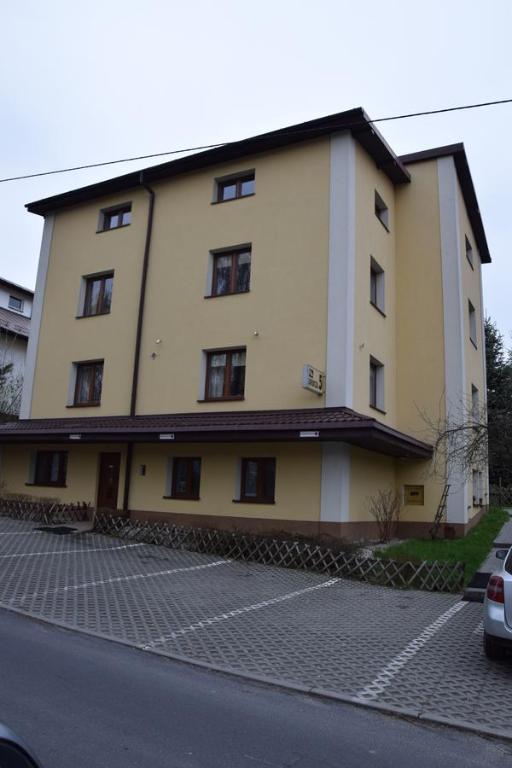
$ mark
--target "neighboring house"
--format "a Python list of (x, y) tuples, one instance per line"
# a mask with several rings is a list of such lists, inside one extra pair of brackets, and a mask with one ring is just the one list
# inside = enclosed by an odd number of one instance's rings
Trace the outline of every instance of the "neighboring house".
[(32, 312), (33, 292), (7, 280), (0, 278), (0, 368), (12, 365), (0, 394), (0, 417), (4, 415), (17, 415), (20, 406), (21, 392), (30, 327), (30, 320)]
[[(422, 411), (436, 418), (469, 398), (485, 398), (481, 265), (491, 260), (464, 149), (460, 144), (397, 158), (360, 108), (230, 144), (29, 204), (28, 210), (45, 218), (21, 420), (0, 430), (4, 479), (10, 491), (87, 501), (140, 518), (222, 528), (357, 537), (376, 533), (367, 499), (381, 489), (395, 489), (403, 495), (401, 534), (427, 534), (444, 487), (428, 474), (432, 449), (426, 442)], [(452, 533), (462, 535), (475, 523), (487, 501), (486, 467), (475, 467), (481, 481), (474, 505), (471, 481), (453, 478), (446, 514)]]

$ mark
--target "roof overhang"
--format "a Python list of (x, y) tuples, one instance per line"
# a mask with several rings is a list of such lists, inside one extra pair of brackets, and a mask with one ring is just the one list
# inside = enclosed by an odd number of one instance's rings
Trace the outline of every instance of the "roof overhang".
[(148, 184), (205, 168), (299, 143), (309, 141), (335, 133), (349, 131), (358, 142), (372, 157), (379, 168), (396, 184), (410, 181), (410, 174), (372, 123), (365, 111), (360, 107), (227, 144), (161, 164), (27, 204), (26, 208), (33, 213), (43, 215), (96, 198), (136, 188), (143, 182)]
[(0, 425), (0, 444), (21, 443), (113, 443), (221, 443), (244, 442), (298, 442), (305, 443), (342, 442), (382, 454), (399, 458), (429, 459), (432, 454), (431, 446), (380, 422), (347, 409), (324, 408), (289, 411), (259, 411), (247, 412), (176, 414), (152, 416), (89, 418), (26, 420)]
[(491, 259), (484, 227), (473, 182), (463, 142), (455, 144), (426, 150), (400, 156), (401, 162), (406, 165), (452, 156), (454, 161), (458, 179), (468, 215), (482, 263), (490, 263)]

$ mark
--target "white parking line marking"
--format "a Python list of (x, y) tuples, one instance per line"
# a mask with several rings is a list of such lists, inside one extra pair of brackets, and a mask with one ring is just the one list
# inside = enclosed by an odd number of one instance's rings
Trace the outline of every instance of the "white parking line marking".
[(183, 628), (170, 633), (151, 642), (141, 646), (142, 649), (148, 650), (156, 646), (178, 638), (186, 634), (200, 630), (238, 616), (280, 603), (311, 592), (329, 587), (339, 582), (340, 578), (334, 578), (317, 585), (299, 590), (274, 598), (217, 615), (195, 623)]
[(119, 550), (134, 547), (144, 546), (144, 543), (135, 543), (116, 547), (94, 548), (90, 548), (70, 550), (53, 551), (47, 552), (25, 553), (17, 553), (6, 555), (0, 555), (0, 559), (6, 559), (53, 555), (66, 554), (73, 554), (83, 552), (93, 552)]
[(431, 624), (422, 631), (420, 635), (406, 645), (404, 649), (389, 662), (382, 670), (373, 681), (358, 692), (357, 697), (366, 700), (375, 700), (392, 682), (395, 677), (401, 670), (432, 638), (451, 618), (468, 605), (468, 602), (458, 602), (453, 606), (441, 615)]
[(483, 623), (483, 621), (481, 621), (473, 631), (473, 634), (478, 635), (482, 634), (484, 630)]
[[(202, 570), (230, 563), (232, 560), (220, 560), (205, 564), (185, 567), (181, 567), (154, 572), (124, 576), (82, 583), (75, 585), (60, 587), (30, 594), (30, 598), (39, 597), (59, 592), (71, 591), (91, 587), (148, 578), (178, 573)], [(25, 601), (28, 597), (25, 595), (20, 598), (20, 601)], [(16, 602), (18, 598), (13, 598), (12, 602)]]

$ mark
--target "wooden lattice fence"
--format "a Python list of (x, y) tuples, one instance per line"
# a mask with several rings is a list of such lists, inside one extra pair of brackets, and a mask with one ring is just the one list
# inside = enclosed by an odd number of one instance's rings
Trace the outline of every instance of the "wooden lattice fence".
[(6, 516), (15, 519), (39, 522), (48, 525), (60, 523), (81, 522), (92, 519), (92, 506), (84, 502), (69, 504), (40, 500), (13, 499), (0, 497), (0, 516)]
[(181, 526), (171, 524), (136, 521), (98, 511), (95, 520), (95, 531), (127, 539), (196, 552), (214, 554), (232, 559), (255, 562), (282, 567), (308, 570), (396, 588), (410, 588), (443, 592), (459, 592), (464, 586), (464, 564), (440, 561), (402, 562), (354, 554), (302, 541), (266, 537), (223, 531)]

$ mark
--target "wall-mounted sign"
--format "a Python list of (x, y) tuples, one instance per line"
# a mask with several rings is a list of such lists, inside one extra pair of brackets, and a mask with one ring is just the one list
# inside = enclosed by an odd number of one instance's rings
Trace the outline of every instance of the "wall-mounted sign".
[(174, 440), (175, 438), (175, 434), (173, 433), (163, 433), (165, 434), (160, 434), (159, 437), (160, 440)]
[(80, 440), (81, 438), (81, 434), (70, 434), (69, 437), (70, 440)]
[(300, 431), (299, 435), (301, 439), (302, 438), (318, 438), (320, 433), (319, 432), (319, 431), (314, 430), (311, 430), (307, 431)]
[(404, 485), (404, 505), (424, 505), (424, 485)]
[(325, 390), (325, 380), (326, 378), (325, 373), (306, 363), (303, 367), (303, 377), (302, 384), (304, 388), (317, 394), (320, 395), (324, 394)]

